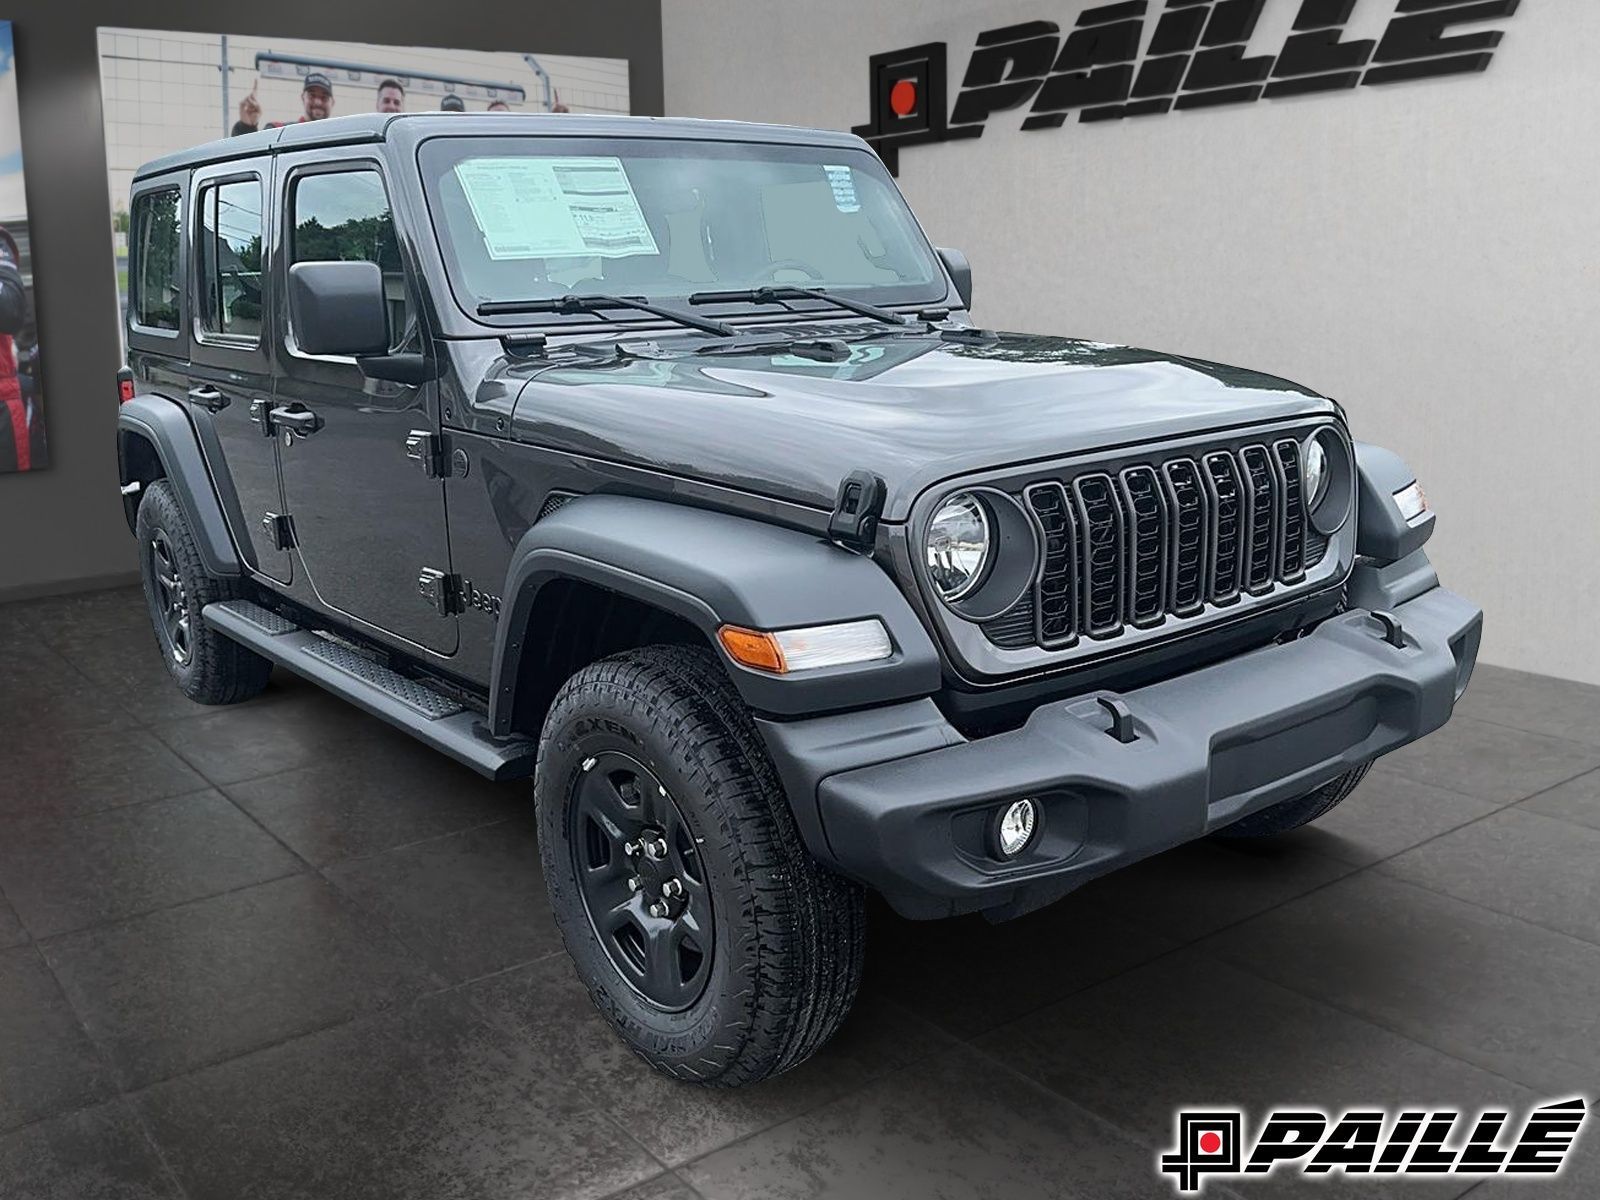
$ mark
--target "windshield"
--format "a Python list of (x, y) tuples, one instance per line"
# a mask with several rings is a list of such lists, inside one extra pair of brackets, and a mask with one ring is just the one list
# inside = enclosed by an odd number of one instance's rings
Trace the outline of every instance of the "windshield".
[(859, 149), (658, 139), (433, 138), (418, 153), (430, 209), (456, 299), (469, 314), (486, 304), (601, 294), (684, 300), (693, 293), (783, 285), (837, 289), (857, 299), (882, 304), (929, 303), (945, 298), (945, 277), (909, 210), (875, 154)]

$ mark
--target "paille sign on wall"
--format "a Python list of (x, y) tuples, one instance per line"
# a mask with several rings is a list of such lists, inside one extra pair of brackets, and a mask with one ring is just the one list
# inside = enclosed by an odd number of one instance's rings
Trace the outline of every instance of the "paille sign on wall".
[[(1026, 107), (1022, 130), (1059, 129), (1074, 112), (1084, 122), (1166, 114), (1175, 109), (1201, 108), (1485, 70), (1503, 34), (1498, 30), (1459, 31), (1458, 26), (1511, 17), (1521, 0), (1388, 0), (1394, 13), (1380, 39), (1346, 40), (1344, 34), (1359, 0), (1272, 0), (1299, 5), (1292, 31), (1276, 54), (1246, 54), (1268, 0), (1165, 0), (1129, 0), (1086, 9), (1065, 37), (1056, 23), (1040, 20), (979, 33), (953, 109), (947, 107), (946, 43), (938, 42), (871, 56), (871, 122), (853, 130), (874, 145), (892, 172), (897, 169), (900, 147), (980, 136), (992, 114)], [(1141, 61), (1146, 25), (1153, 16), (1155, 25)]]

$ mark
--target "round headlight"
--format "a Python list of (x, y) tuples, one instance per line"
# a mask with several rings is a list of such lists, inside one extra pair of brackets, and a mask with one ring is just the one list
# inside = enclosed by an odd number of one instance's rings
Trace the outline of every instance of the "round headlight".
[(1320, 437), (1314, 434), (1302, 445), (1304, 495), (1307, 509), (1315, 509), (1324, 497), (1329, 483), (1328, 458)]
[(990, 522), (983, 504), (970, 493), (956, 493), (943, 501), (929, 526), (925, 542), (925, 562), (932, 582), (944, 601), (955, 601), (971, 592), (981, 580), (991, 549)]

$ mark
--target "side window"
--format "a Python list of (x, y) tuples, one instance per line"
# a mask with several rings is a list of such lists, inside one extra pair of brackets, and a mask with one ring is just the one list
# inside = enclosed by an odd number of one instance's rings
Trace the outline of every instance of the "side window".
[(179, 302), (182, 288), (179, 270), (180, 224), (179, 194), (176, 188), (144, 193), (135, 200), (133, 216), (133, 255), (130, 267), (130, 309), (134, 323), (147, 328), (175, 331), (179, 329)]
[(206, 185), (200, 190), (198, 204), (200, 228), (197, 279), (199, 323), (203, 332), (259, 342), (262, 325), (262, 195), (260, 181), (252, 179)]
[(293, 191), (290, 261), (368, 260), (382, 269), (389, 310), (390, 346), (400, 346), (409, 336), (409, 316), (406, 284), (395, 226), (381, 177), (376, 170), (354, 170), (305, 175), (296, 180)]

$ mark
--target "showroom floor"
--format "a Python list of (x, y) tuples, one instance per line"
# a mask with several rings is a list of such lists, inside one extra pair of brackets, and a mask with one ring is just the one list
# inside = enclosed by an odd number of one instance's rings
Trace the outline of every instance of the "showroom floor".
[[(1104, 881), (1033, 917), (995, 928), (979, 920), (916, 925), (875, 909), (865, 992), (845, 1031), (813, 1062), (759, 1089), (700, 1091), (660, 1079), (619, 1048), (570, 975), (545, 907), (525, 786), (495, 787), (292, 677), (278, 677), (264, 698), (229, 710), (194, 707), (168, 685), (134, 589), (0, 607), (0, 1196), (257, 1198), (764, 1197), (1173, 1196), (1155, 1167), (1179, 1105), (1429, 1105), (1470, 1109), (1595, 1094), (1600, 1074), (1600, 690), (1485, 667), (1449, 729), (1385, 761), (1354, 798), (1319, 826), (1265, 847), (1191, 846)], [(1593, 1196), (1600, 1192), (1600, 1131), (1594, 1129), (1559, 1182), (1435, 1180), (1430, 1196)], [(1323, 1194), (1391, 1195), (1398, 1185), (1346, 1181)], [(1242, 1190), (1289, 1194), (1308, 1185), (1280, 1176)]]

